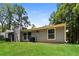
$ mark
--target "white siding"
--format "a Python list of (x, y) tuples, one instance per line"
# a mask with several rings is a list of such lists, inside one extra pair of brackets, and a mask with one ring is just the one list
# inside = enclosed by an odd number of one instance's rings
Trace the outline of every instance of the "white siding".
[(39, 32), (32, 32), (32, 37), (35, 37), (36, 41), (45, 41), (47, 38), (47, 31), (45, 30), (39, 30)]
[(65, 34), (64, 30), (65, 32), (64, 27), (60, 27), (62, 28), (56, 28), (55, 31), (55, 38), (50, 40), (48, 38), (48, 30), (47, 29), (45, 30), (39, 30), (39, 32), (32, 32), (32, 36), (36, 38), (38, 40), (36, 41), (47, 42), (59, 42), (64, 43), (65, 41)]
[(62, 28), (57, 28), (56, 31), (56, 41), (59, 42), (65, 42), (65, 36), (64, 27), (60, 27)]
[(59, 42), (64, 43), (66, 38), (65, 35), (66, 35), (65, 30), (65, 28), (63, 27), (58, 27), (60, 28), (56, 28), (55, 31), (55, 38), (50, 40), (49, 38), (48, 40), (48, 30), (47, 29), (43, 30), (41, 30), (37, 31), (39, 32), (35, 31), (30, 32), (32, 33), (31, 36), (34, 37), (35, 37), (36, 41), (41, 42), (52, 42), (50, 43), (55, 42)]

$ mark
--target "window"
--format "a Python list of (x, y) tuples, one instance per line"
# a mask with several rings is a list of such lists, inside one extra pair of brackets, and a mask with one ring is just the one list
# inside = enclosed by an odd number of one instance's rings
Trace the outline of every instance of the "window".
[(28, 40), (31, 36), (31, 32), (28, 32)]
[(38, 33), (40, 31), (35, 31)]
[(48, 29), (48, 39), (54, 39), (54, 29), (50, 29), (49, 31)]
[(26, 34), (27, 36), (27, 33), (22, 34), (24, 35), (24, 40), (28, 39), (27, 38)]

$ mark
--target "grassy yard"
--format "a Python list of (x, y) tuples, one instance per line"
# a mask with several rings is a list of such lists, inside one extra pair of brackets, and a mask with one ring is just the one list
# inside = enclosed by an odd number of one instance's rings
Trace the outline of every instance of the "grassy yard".
[(64, 56), (68, 55), (66, 56), (70, 55), (70, 56), (74, 55), (78, 55), (79, 57), (79, 45), (73, 44), (55, 44), (41, 43), (36, 43), (22, 42), (5, 42), (1, 43), (0, 41), (0, 55), (4, 56), (8, 55), (6, 56)]

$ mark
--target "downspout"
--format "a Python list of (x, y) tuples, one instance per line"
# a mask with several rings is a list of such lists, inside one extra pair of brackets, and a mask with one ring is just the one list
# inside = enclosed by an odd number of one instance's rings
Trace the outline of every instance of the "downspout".
[(66, 42), (66, 24), (65, 22), (64, 29), (64, 42)]

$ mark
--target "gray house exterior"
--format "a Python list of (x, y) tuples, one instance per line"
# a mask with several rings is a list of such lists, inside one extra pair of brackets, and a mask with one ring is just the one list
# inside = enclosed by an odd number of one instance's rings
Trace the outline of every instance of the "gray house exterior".
[(24, 29), (21, 27), (20, 26), (15, 28), (13, 31), (7, 31), (5, 32), (4, 37), (7, 38), (11, 39), (11, 41), (20, 42), (26, 42), (30, 41), (31, 38), (34, 38), (35, 42), (43, 42), (56, 43), (62, 43), (66, 42), (66, 24), (59, 24), (55, 25), (50, 25), (37, 28), (28, 29)]

